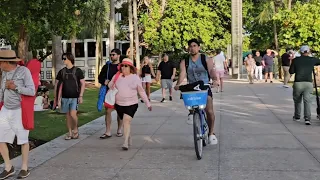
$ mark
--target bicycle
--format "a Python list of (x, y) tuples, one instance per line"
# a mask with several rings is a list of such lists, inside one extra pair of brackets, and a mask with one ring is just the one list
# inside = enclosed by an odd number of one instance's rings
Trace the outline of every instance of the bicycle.
[(185, 106), (190, 112), (193, 116), (193, 131), (195, 150), (198, 161), (202, 159), (203, 146), (204, 148), (208, 143), (208, 135), (209, 131), (208, 126), (205, 109), (206, 107), (208, 94), (208, 88), (210, 88), (210, 84), (204, 84), (207, 89), (207, 90), (201, 90), (198, 85), (193, 89), (197, 91), (192, 91), (182, 92), (180, 86), (179, 88)]

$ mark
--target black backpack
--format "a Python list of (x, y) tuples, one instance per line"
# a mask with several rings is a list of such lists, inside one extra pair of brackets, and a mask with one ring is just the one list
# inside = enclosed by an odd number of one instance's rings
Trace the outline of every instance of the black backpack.
[[(206, 59), (206, 56), (204, 54), (200, 54), (201, 56), (201, 60), (202, 64), (207, 72), (208, 74), (209, 82), (211, 78), (209, 73), (208, 70)], [(188, 73), (189, 59), (185, 58), (186, 60), (185, 61), (186, 73)]]
[[(74, 67), (72, 71), (72, 76), (75, 81), (77, 89), (77, 93), (79, 93), (79, 89), (78, 80), (76, 74), (76, 72), (78, 68), (76, 67)], [(62, 70), (62, 75), (63, 81), (66, 79), (67, 69), (65, 66)]]

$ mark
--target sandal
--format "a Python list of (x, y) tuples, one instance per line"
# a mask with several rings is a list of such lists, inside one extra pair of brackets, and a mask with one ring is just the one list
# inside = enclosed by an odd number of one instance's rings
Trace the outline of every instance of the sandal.
[(65, 137), (65, 140), (71, 140), (72, 138), (73, 137), (69, 134), (68, 133)]
[(122, 137), (124, 135), (122, 133), (118, 132), (116, 136), (118, 137)]
[(73, 134), (71, 138), (74, 139), (79, 139), (79, 132), (74, 133), (73, 131)]
[(112, 137), (112, 135), (104, 134), (100, 136), (100, 139), (107, 139)]

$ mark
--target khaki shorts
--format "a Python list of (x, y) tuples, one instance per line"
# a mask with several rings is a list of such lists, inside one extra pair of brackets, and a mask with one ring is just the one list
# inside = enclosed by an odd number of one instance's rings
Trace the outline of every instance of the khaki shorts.
[(0, 112), (0, 142), (4, 143), (8, 143), (12, 144), (14, 140), (15, 136), (17, 136), (17, 144), (20, 145), (25, 144), (29, 142), (28, 135), (29, 137), (29, 130), (24, 129), (22, 122), (22, 114), (21, 109), (11, 110), (7, 109), (3, 106)]
[(173, 85), (173, 81), (170, 79), (161, 79), (161, 88), (166, 89), (172, 89)]

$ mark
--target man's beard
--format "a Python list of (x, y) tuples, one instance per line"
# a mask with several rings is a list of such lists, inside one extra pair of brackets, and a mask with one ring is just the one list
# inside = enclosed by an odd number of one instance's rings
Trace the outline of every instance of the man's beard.
[(195, 56), (199, 53), (197, 52), (193, 52), (195, 53), (190, 52), (191, 56)]

